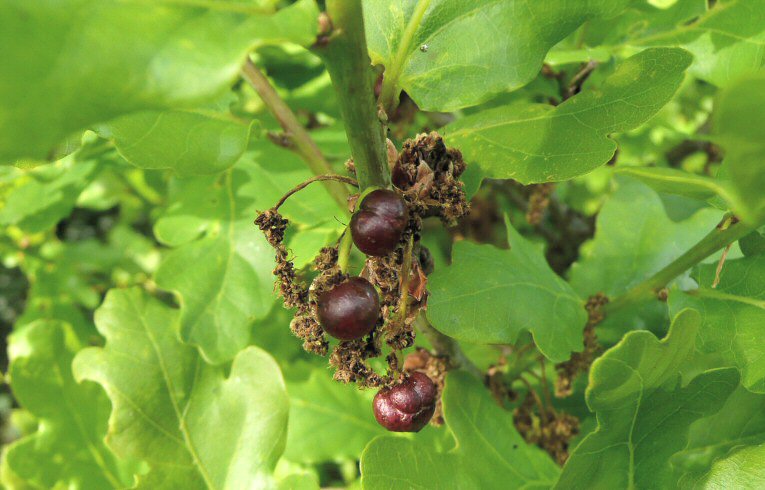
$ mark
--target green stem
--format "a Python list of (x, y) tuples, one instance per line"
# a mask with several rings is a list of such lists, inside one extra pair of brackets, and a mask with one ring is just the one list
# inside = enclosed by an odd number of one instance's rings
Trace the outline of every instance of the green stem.
[(323, 58), (337, 95), (355, 166), (360, 190), (373, 186), (387, 188), (390, 184), (390, 173), (387, 160), (387, 151), (384, 127), (379, 118), (373, 89), (374, 77), (368, 52), (364, 29), (361, 0), (326, 0), (327, 12), (332, 22), (333, 30), (326, 43), (318, 43), (315, 47), (315, 52)]
[(341, 237), (338, 249), (338, 266), (343, 274), (347, 273), (353, 242), (350, 227), (348, 226)]
[(655, 298), (660, 290), (673, 280), (717, 251), (745, 236), (756, 228), (740, 222), (732, 222), (732, 216), (728, 215), (722, 223), (693, 247), (670, 264), (649, 278), (613, 300), (606, 305), (606, 314), (611, 314), (628, 306), (647, 299)]
[(383, 83), (380, 98), (380, 102), (383, 108), (388, 115), (392, 115), (397, 106), (400, 92), (399, 81), (404, 66), (411, 52), (415, 34), (420, 26), (422, 19), (430, 4), (430, 0), (419, 0), (405, 29), (400, 41), (394, 58), (384, 74)]
[(398, 315), (401, 322), (405, 321), (408, 307), (409, 287), (409, 279), (411, 271), (412, 255), (414, 240), (414, 235), (412, 235), (407, 242), (404, 252), (399, 280), (400, 280), (400, 292), (398, 306)]
[[(312, 172), (316, 175), (332, 174), (331, 167), (306, 129), (300, 124), (295, 115), (289, 107), (277, 93), (263, 73), (257, 68), (251, 60), (247, 59), (242, 69), (243, 76), (255, 90), (261, 98), (266, 106), (277, 120), (289, 139), (295, 152), (304, 160)], [(349, 193), (346, 187), (338, 182), (325, 180), (324, 185), (342, 209), (347, 211), (347, 201)]]

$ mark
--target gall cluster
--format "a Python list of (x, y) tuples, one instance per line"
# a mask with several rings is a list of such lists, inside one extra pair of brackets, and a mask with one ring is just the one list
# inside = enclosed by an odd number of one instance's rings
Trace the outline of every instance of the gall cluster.
[[(418, 432), (433, 416), (437, 403), (438, 388), (431, 378), (419, 371), (407, 372), (399, 368), (398, 352), (415, 344), (414, 321), (427, 304), (427, 275), (432, 268), (429, 252), (420, 243), (423, 218), (438, 217), (449, 227), (469, 211), (463, 185), (458, 179), (465, 169), (461, 153), (445, 146), (441, 137), (434, 132), (405, 142), (399, 153), (390, 144), (389, 159), (393, 188), (365, 190), (351, 199), (353, 215), (339, 245), (323, 248), (314, 261), (317, 276), (308, 285), (299, 277), (283, 241), (288, 221), (278, 213), (278, 206), (259, 214), (255, 222), (276, 251), (276, 269), (277, 285), (286, 307), (296, 309), (290, 330), (303, 341), (304, 350), (321, 355), (329, 355), (329, 362), (335, 369), (335, 380), (379, 389), (374, 401), (374, 413), (379, 423), (391, 431)], [(346, 271), (351, 241), (357, 249), (366, 255), (364, 266), (357, 276)], [(368, 365), (367, 359), (383, 356), (383, 340), (388, 352), (386, 356), (388, 368), (383, 376)], [(329, 336), (337, 340), (331, 354)], [(354, 171), (353, 163), (349, 161), (348, 170)]]

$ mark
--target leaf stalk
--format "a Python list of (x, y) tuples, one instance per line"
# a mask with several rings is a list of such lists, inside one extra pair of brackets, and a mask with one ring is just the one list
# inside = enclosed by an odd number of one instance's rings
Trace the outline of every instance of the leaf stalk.
[(617, 297), (605, 306), (606, 315), (612, 314), (633, 304), (656, 297), (661, 289), (667, 286), (670, 282), (714, 253), (745, 236), (756, 228), (739, 221), (730, 213), (723, 220), (715, 229), (684, 254), (649, 278), (635, 286), (622, 295)]

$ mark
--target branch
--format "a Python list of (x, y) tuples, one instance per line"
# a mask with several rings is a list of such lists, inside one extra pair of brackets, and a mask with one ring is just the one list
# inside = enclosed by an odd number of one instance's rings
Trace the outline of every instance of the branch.
[(480, 369), (464, 354), (456, 340), (443, 334), (435, 329), (428, 321), (425, 316), (422, 312), (415, 321), (416, 327), (429, 341), (437, 355), (448, 357), (453, 368), (463, 369), (477, 377), (479, 380), (483, 380), (484, 376)]
[(719, 250), (745, 236), (755, 228), (740, 222), (733, 215), (728, 215), (715, 229), (684, 254), (654, 275), (613, 300), (605, 306), (606, 314), (611, 314), (625, 307), (643, 300), (657, 297), (660, 290), (666, 287), (668, 283)]
[(314, 47), (315, 52), (324, 60), (337, 95), (361, 190), (373, 186), (385, 188), (390, 186), (390, 171), (388, 166), (386, 141), (384, 126), (379, 117), (373, 90), (374, 77), (368, 52), (364, 29), (361, 0), (326, 0), (327, 12), (331, 20), (333, 30), (325, 42), (317, 43)]
[[(331, 167), (306, 129), (301, 125), (292, 111), (276, 92), (268, 80), (248, 57), (242, 69), (243, 76), (257, 92), (269, 110), (277, 120), (291, 142), (294, 150), (307, 164), (311, 171), (316, 175), (329, 174), (333, 172)], [(349, 194), (347, 188), (338, 182), (325, 180), (324, 184), (332, 196), (342, 209), (347, 210), (347, 202)]]

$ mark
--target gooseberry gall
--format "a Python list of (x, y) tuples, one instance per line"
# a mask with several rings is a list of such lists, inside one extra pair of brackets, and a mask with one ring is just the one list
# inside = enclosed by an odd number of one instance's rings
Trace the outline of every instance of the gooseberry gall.
[(414, 372), (404, 381), (394, 386), (381, 389), (375, 396), (373, 403), (374, 414), (378, 423), (390, 431), (399, 432), (418, 432), (429, 422), (435, 410), (437, 391), (436, 386), (427, 375), (419, 372)]
[(360, 204), (358, 209), (351, 219), (350, 227), (353, 240), (358, 249), (367, 255), (374, 256), (384, 256), (392, 252), (396, 247), (401, 239), (402, 234), (408, 222), (408, 212), (406, 204), (402, 197), (394, 191), (385, 189), (378, 189), (369, 193)]
[(378, 294), (373, 285), (363, 278), (359, 277), (353, 277), (322, 293), (318, 299), (318, 315), (319, 321), (324, 330), (331, 336), (341, 340), (353, 340), (361, 338), (369, 333), (374, 329), (380, 314), (380, 303)]

